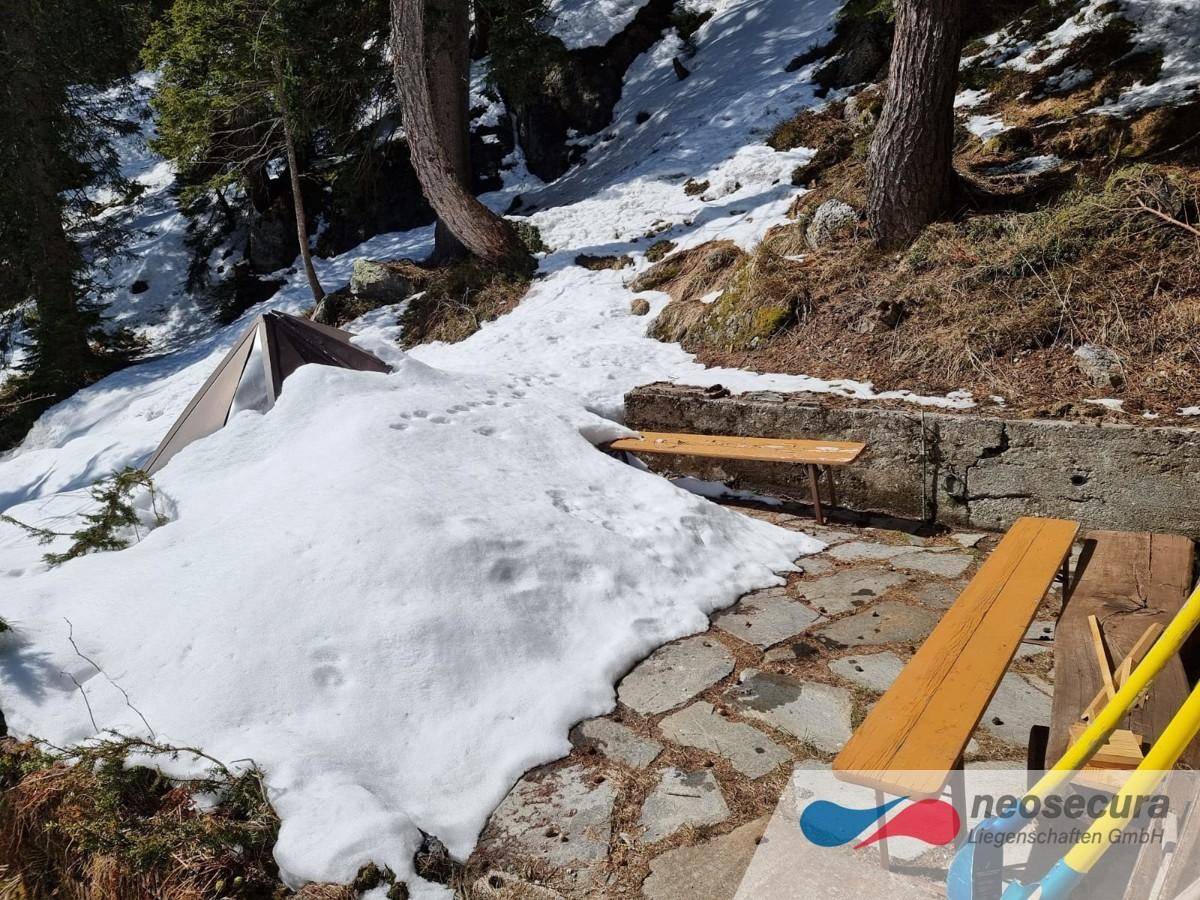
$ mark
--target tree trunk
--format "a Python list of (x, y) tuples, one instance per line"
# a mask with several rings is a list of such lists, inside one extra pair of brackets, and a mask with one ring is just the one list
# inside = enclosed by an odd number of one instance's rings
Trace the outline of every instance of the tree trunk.
[[(453, 59), (444, 65), (426, 62), (426, 0), (391, 0), (393, 65), (413, 165), (426, 197), (445, 226), (473, 254), (490, 263), (528, 268), (532, 261), (512, 226), (477, 200), (463, 181), (455, 163), (455, 151), (444, 142), (430, 80), (435, 67), (441, 77), (456, 68)], [(442, 0), (449, 14), (432, 23), (431, 31), (440, 32), (465, 13), (466, 0)], [(452, 92), (439, 90), (437, 96), (444, 98)], [(463, 86), (454, 85), (454, 94), (463, 91)], [(432, 44), (431, 49), (437, 49), (439, 41)]]
[[(466, 190), (470, 190), (471, 178), (469, 136), (469, 48), (470, 18), (467, 4), (458, 0), (427, 0), (428, 20), (426, 26), (426, 68), (433, 114), (439, 129), (438, 137), (446, 151), (452, 177)], [(430, 261), (438, 265), (467, 257), (469, 251), (439, 216), (435, 228), (435, 245)]]
[(315, 302), (320, 302), (325, 296), (325, 292), (320, 282), (313, 263), (308, 234), (305, 208), (302, 193), (294, 133), (281, 64), (276, 60), (275, 65), (278, 99), (285, 138), (285, 146), (300, 253), (306, 276)]
[(953, 201), (956, 178), (953, 168), (953, 101), (956, 91), (961, 40), (961, 0), (897, 0), (895, 38), (891, 57), (885, 105), (871, 145), (867, 176), (868, 202), (867, 217), (872, 237), (877, 245), (888, 250), (908, 245), (923, 227), (946, 212)]

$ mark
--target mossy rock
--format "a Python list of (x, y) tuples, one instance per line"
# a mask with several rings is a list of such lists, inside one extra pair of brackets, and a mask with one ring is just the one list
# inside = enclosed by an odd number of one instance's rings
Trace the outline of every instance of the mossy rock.
[(806, 294), (792, 278), (780, 278), (775, 259), (744, 262), (731, 282), (713, 303), (704, 307), (704, 314), (681, 338), (682, 347), (692, 353), (703, 349), (719, 349), (727, 351), (742, 351), (756, 349), (797, 321), (806, 303)]

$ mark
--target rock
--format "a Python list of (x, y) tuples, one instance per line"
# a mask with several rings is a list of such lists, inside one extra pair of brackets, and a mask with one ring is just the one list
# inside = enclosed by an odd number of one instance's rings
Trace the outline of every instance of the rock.
[(769, 816), (744, 824), (726, 835), (695, 845), (667, 851), (650, 862), (650, 874), (642, 884), (642, 895), (649, 900), (732, 900), (769, 822)]
[(961, 593), (961, 588), (957, 585), (941, 583), (930, 583), (917, 588), (914, 592), (916, 599), (929, 606), (940, 609), (948, 609)]
[(877, 301), (872, 310), (860, 318), (854, 327), (856, 332), (863, 334), (873, 334), (893, 330), (898, 326), (904, 316), (906, 306), (901, 302), (884, 299)]
[(878, 693), (883, 693), (889, 688), (904, 666), (905, 661), (890, 651), (875, 654), (851, 656), (830, 662), (829, 667), (834, 673), (859, 686)]
[(874, 82), (885, 75), (892, 42), (892, 26), (881, 17), (848, 14), (843, 16), (843, 23), (839, 25), (834, 42), (826, 50), (827, 60), (814, 75), (815, 80), (824, 88), (843, 88), (866, 82)]
[(690, 70), (686, 68), (680, 60), (678, 56), (677, 56), (672, 59), (672, 66), (677, 79), (681, 81), (686, 79), (691, 74)]
[(764, 593), (748, 595), (730, 609), (713, 617), (713, 625), (740, 639), (764, 648), (804, 632), (820, 616), (806, 606), (778, 593)]
[(1088, 378), (1094, 386), (1102, 388), (1119, 387), (1124, 383), (1121, 360), (1113, 351), (1094, 345), (1086, 344), (1077, 348), (1073, 354), (1077, 366)]
[(874, 567), (865, 567), (840, 571), (812, 581), (798, 583), (795, 591), (814, 607), (830, 615), (835, 615), (849, 611), (857, 606), (875, 599), (890, 590), (910, 580), (907, 575)]
[(260, 274), (270, 273), (289, 267), (295, 261), (299, 251), (294, 214), (290, 202), (280, 197), (274, 199), (264, 211), (252, 213), (248, 229), (246, 258), (252, 272)]
[(495, 857), (523, 861), (534, 857), (556, 868), (597, 862), (607, 857), (611, 831), (611, 819), (616, 793), (614, 785), (608, 780), (599, 780), (593, 772), (580, 765), (573, 765), (552, 771), (527, 775), (518, 782), (490, 817), (479, 842), (480, 849)]
[(1004, 676), (991, 702), (980, 721), (980, 726), (998, 738), (1012, 744), (1023, 747), (1027, 745), (1031, 726), (1039, 724), (1046, 724), (1050, 721), (1052, 688), (1040, 679), (1009, 673)]
[(844, 646), (883, 644), (896, 642), (907, 643), (918, 642), (924, 639), (937, 623), (940, 617), (937, 613), (922, 607), (909, 606), (895, 601), (882, 601), (850, 617), (836, 621), (820, 629), (820, 634), (828, 639)]
[(712, 639), (698, 636), (664, 646), (633, 669), (618, 685), (618, 700), (643, 715), (654, 715), (683, 704), (700, 692), (730, 674), (734, 668), (734, 657), (723, 645)]
[(775, 769), (778, 765), (791, 759), (790, 753), (758, 730), (744, 723), (733, 722), (719, 715), (710, 703), (699, 701), (663, 719), (659, 724), (659, 729), (666, 738), (682, 745), (696, 748), (728, 759), (735, 769), (750, 778), (759, 778)]
[(706, 180), (698, 181), (693, 178), (689, 178), (684, 185), (684, 191), (687, 196), (696, 196), (704, 193), (710, 187), (710, 182)]
[(816, 576), (826, 575), (835, 571), (835, 565), (828, 559), (818, 556), (806, 557), (800, 565), (801, 572), (805, 575)]
[(788, 676), (747, 670), (741, 682), (726, 691), (725, 697), (748, 717), (759, 719), (825, 752), (838, 752), (851, 736), (851, 701), (849, 693), (841, 688), (813, 682), (805, 682)]
[(130, 286), (130, 293), (136, 295), (144, 293), (149, 290), (150, 286), (148, 282), (142, 279), (136, 279)]
[(357, 297), (384, 304), (397, 303), (405, 299), (413, 293), (413, 286), (409, 278), (393, 267), (381, 262), (361, 258), (354, 260), (350, 283), (350, 291)]
[(825, 526), (815, 525), (809, 520), (803, 520), (796, 517), (798, 522), (803, 523), (798, 529), (803, 531), (830, 545), (852, 541), (860, 537), (856, 533), (838, 530)]
[(1021, 658), (1026, 658), (1038, 655), (1052, 649), (1054, 645), (1055, 622), (1051, 620), (1044, 621), (1034, 621), (1027, 630), (1024, 638), (1016, 650), (1016, 657)]
[(884, 560), (912, 552), (911, 547), (866, 542), (862, 541), (855, 541), (838, 545), (827, 551), (828, 556), (841, 561)]
[(627, 254), (619, 255), (600, 255), (578, 254), (575, 258), (575, 264), (591, 271), (610, 270), (619, 270), (630, 266), (634, 263), (632, 257)]
[(650, 312), (651, 306), (647, 299), (639, 297), (632, 299), (630, 309), (631, 313), (636, 316), (645, 316)]
[(814, 213), (805, 233), (807, 243), (811, 248), (816, 249), (827, 245), (843, 233), (853, 229), (858, 221), (858, 213), (849, 205), (839, 200), (831, 199), (821, 204)]
[(646, 768), (662, 752), (663, 746), (656, 741), (641, 736), (626, 726), (607, 718), (593, 718), (579, 724), (572, 735), (572, 742), (579, 747), (594, 747), (607, 758), (638, 769)]
[(968, 554), (924, 551), (915, 551), (891, 558), (889, 562), (894, 567), (918, 571), (950, 578), (955, 578), (963, 574), (973, 562), (973, 558)]
[(665, 839), (685, 825), (710, 825), (725, 821), (730, 813), (715, 777), (711, 771), (703, 769), (693, 772), (685, 772), (676, 768), (668, 768), (663, 773), (659, 783), (646, 800), (642, 808), (639, 824), (644, 828), (641, 840), (645, 845)]
[(963, 548), (968, 549), (976, 547), (987, 535), (980, 533), (959, 533), (951, 535), (951, 540)]
[(344, 300), (335, 293), (325, 295), (315, 306), (310, 315), (311, 320), (319, 324), (329, 325), (333, 326), (339, 317)]

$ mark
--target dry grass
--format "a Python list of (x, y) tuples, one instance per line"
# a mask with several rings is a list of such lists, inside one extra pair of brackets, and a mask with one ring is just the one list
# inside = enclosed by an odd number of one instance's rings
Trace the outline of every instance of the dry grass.
[(404, 327), (402, 341), (405, 348), (434, 341), (457, 342), (467, 338), (481, 327), (482, 323), (492, 320), (514, 309), (528, 288), (531, 279), (526, 274), (488, 266), (476, 260), (471, 259), (441, 267), (426, 268), (411, 262), (393, 262), (393, 266), (401, 267), (420, 295), (412, 298), (400, 320)]
[[(883, 254), (859, 234), (819, 251), (805, 248), (802, 232), (813, 209), (830, 196), (855, 196), (844, 182), (861, 182), (862, 163), (849, 159), (828, 171), (820, 186), (800, 198), (792, 211), (797, 224), (774, 230), (744, 263), (721, 270), (719, 282), (696, 265), (681, 265), (663, 285), (677, 299), (748, 276), (750, 293), (761, 297), (804, 293), (802, 312), (777, 336), (751, 349), (732, 349), (701, 321), (714, 313), (682, 301), (669, 305), (650, 333), (665, 339), (682, 340), (707, 363), (874, 381), (879, 388), (906, 388), (927, 392), (968, 388), (978, 395), (1000, 394), (1019, 401), (1016, 412), (1046, 415), (1055, 402), (1094, 396), (1125, 398), (1127, 413), (1149, 411), (1169, 417), (1200, 393), (1200, 355), (1193, 337), (1200, 322), (1200, 237), (1195, 233), (1200, 176), (1195, 168), (1144, 165), (1122, 168), (1105, 178), (1078, 174), (1074, 186), (1029, 212), (967, 213), (955, 221), (934, 224), (903, 254)], [(1094, 390), (1074, 365), (1072, 350), (1086, 343), (1109, 347), (1122, 358), (1126, 383), (1121, 389)], [(644, 275), (663, 278), (677, 253)], [(804, 257), (783, 270), (766, 263), (800, 254)], [(1073, 411), (1088, 415), (1105, 414), (1102, 408), (1077, 403)], [(703, 248), (695, 248), (687, 261), (703, 258)]]
[[(271, 852), (278, 830), (278, 820), (265, 797), (257, 770), (236, 776), (216, 765), (210, 776), (184, 785), (166, 780), (150, 769), (126, 765), (127, 754), (147, 745), (121, 740), (107, 741), (60, 756), (50, 756), (32, 745), (5, 740), (0, 745), (0, 867), (8, 867), (12, 896), (50, 897), (78, 900), (205, 900), (212, 897), (269, 898), (283, 896)], [(214, 793), (222, 799), (213, 810), (201, 812), (192, 804), (193, 793)]]

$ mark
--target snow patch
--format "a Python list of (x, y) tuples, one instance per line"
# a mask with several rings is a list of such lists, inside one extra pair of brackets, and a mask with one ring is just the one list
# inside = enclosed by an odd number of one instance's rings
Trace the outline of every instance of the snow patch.
[(465, 857), (490, 812), (524, 770), (567, 753), (569, 726), (614, 708), (614, 683), (631, 665), (665, 641), (707, 628), (707, 615), (749, 590), (775, 584), (797, 556), (821, 550), (821, 542), (737, 514), (599, 452), (593, 445), (629, 432), (582, 410), (568, 394), (529, 388), (520, 380), (449, 375), (391, 350), (392, 376), (306, 365), (295, 373), (270, 414), (239, 413), (217, 434), (186, 447), (157, 477), (159, 491), (178, 509), (178, 517), (125, 551), (89, 556), (6, 583), (4, 612), (19, 642), (7, 641), (0, 699), (10, 730), (65, 745), (90, 738), (94, 727), (141, 735), (146, 728), (107, 678), (83, 681), (91, 713), (69, 675), (81, 665), (67, 638), (69, 618), (77, 643), (129, 697), (161, 739), (200, 747), (224, 760), (253, 758), (265, 771), (282, 824), (276, 855), (286, 882), (347, 881), (370, 859), (407, 878), (422, 828)]
[(549, 33), (561, 39), (568, 49), (574, 49), (602, 45), (625, 29), (648, 0), (549, 0), (548, 13), (552, 20)]

